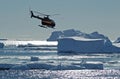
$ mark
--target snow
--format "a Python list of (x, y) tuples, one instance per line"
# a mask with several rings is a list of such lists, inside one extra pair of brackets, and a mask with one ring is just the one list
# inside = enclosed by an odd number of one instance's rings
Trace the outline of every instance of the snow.
[(56, 31), (52, 32), (51, 36), (46, 40), (51, 41), (58, 41), (56, 40), (62, 37), (77, 36), (85, 35), (83, 33), (77, 30), (71, 29), (68, 30), (60, 31)]
[(18, 49), (31, 50), (47, 50), (47, 51), (51, 50), (52, 52), (52, 50), (56, 51), (57, 49), (57, 47), (56, 47), (58, 43), (57, 41), (39, 41), (33, 40), (29, 41), (25, 41), (11, 40), (3, 40), (5, 41), (0, 40), (0, 48), (3, 48), (4, 46), (4, 49)]
[[(73, 37), (66, 37), (68, 38), (79, 41), (99, 41), (103, 39), (91, 39), (80, 37), (75, 36)], [(64, 37), (62, 38), (60, 39), (62, 39), (66, 38)]]
[(113, 43), (113, 45), (120, 48), (120, 43)]
[(117, 40), (114, 41), (114, 43), (120, 43), (120, 37), (118, 37)]
[(60, 31), (56, 31), (52, 32), (51, 36), (46, 40), (51, 41), (56, 41), (61, 38), (66, 37), (82, 37), (90, 39), (102, 39), (100, 38), (107, 40), (106, 42), (109, 42), (107, 43), (112, 44), (109, 39), (109, 38), (103, 35), (104, 34), (99, 34), (98, 32), (94, 32), (89, 34), (82, 32), (78, 30), (72, 29), (67, 29), (69, 30)]
[(3, 42), (5, 46), (9, 46), (13, 45), (14, 46), (25, 45), (30, 46), (28, 45), (32, 46), (30, 45), (37, 45), (35, 46), (40, 45), (49, 45), (47, 46), (52, 45), (57, 45), (57, 42), (55, 41), (47, 42), (49, 41), (38, 41), (34, 40), (30, 41), (25, 41), (11, 40), (7, 40), (5, 41), (0, 41), (2, 44)]

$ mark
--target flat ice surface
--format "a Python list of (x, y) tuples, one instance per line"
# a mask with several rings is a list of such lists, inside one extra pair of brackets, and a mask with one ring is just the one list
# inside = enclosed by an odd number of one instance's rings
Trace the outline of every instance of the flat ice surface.
[(23, 41), (11, 40), (8, 40), (4, 41), (0, 41), (1, 42), (2, 42), (6, 45), (17, 45), (15, 46), (22, 45), (30, 44), (37, 45), (57, 45), (57, 41), (50, 41), (52, 42), (44, 41), (35, 41), (37, 40), (29, 41)]
[(104, 40), (102, 39), (91, 39), (80, 37), (74, 36), (76, 37), (63, 37), (62, 39), (68, 38), (69, 40), (69, 38), (74, 40), (81, 41), (95, 41)]

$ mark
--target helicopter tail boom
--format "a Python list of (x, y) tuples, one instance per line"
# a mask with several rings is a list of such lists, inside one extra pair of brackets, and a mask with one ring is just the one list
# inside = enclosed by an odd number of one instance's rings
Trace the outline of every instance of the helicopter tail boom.
[(42, 19), (40, 20), (44, 19), (38, 16), (35, 16), (32, 10), (31, 12), (30, 10), (31, 18), (35, 17), (33, 18)]

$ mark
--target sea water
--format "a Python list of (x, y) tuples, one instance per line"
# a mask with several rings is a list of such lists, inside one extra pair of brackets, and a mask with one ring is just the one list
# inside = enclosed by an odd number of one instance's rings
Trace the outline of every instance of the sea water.
[[(63, 54), (57, 53), (57, 48), (58, 47), (54, 46), (58, 44), (55, 42), (51, 43), (47, 43), (47, 42), (44, 43), (41, 41), (34, 42), (36, 41), (27, 42), (29, 41), (18, 41), (11, 41), (8, 42), (3, 42), (7, 45), (2, 49), (0, 49), (0, 64), (2, 64), (6, 65), (11, 64), (15, 65), (15, 64), (19, 65), (34, 64), (35, 67), (36, 67), (35, 65), (43, 65), (47, 67), (36, 69), (38, 68), (28, 69), (22, 69), (14, 70), (16, 69), (2, 70), (0, 72), (0, 79), (80, 79), (78, 78), (87, 79), (91, 79), (102, 78), (107, 79), (107, 78), (111, 79), (116, 78), (114, 79), (119, 79), (120, 77), (120, 54), (115, 53), (113, 54), (75, 54)], [(79, 65), (82, 61), (87, 62), (94, 63), (92, 64), (99, 63), (103, 64), (103, 69), (84, 69), (80, 68)], [(18, 45), (22, 44), (26, 44), (26, 42), (28, 43), (37, 44), (41, 42), (42, 42), (42, 45), (39, 46), (29, 47), (18, 47)], [(31, 57), (35, 57), (39, 59), (32, 62)], [(55, 69), (55, 68), (59, 66), (61, 68)], [(49, 64), (52, 67), (54, 68), (49, 68)], [(43, 44), (45, 45), (43, 46), (42, 46)], [(47, 46), (50, 45), (52, 46)], [(62, 68), (63, 67), (65, 68)], [(71, 68), (68, 68), (69, 67)]]

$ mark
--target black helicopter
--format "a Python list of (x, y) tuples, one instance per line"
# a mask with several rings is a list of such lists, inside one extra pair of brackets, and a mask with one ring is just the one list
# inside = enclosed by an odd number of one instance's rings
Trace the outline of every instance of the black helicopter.
[[(31, 18), (36, 18), (41, 20), (41, 24), (43, 25), (37, 25), (44, 28), (54, 28), (56, 24), (55, 24), (54, 20), (53, 20), (48, 17), (52, 15), (49, 15), (41, 13), (34, 11), (31, 10), (30, 12), (31, 14)], [(33, 14), (36, 13), (41, 15), (45, 17), (40, 17), (38, 14), (37, 16)], [(33, 13), (33, 12), (34, 12), (35, 13)]]

